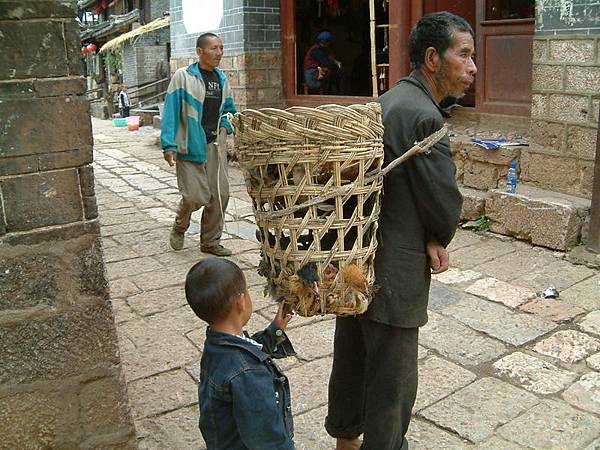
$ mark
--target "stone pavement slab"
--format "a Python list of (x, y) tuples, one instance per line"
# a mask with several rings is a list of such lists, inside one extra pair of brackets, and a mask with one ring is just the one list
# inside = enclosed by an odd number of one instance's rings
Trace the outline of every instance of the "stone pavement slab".
[(546, 395), (555, 393), (563, 390), (577, 379), (577, 374), (566, 370), (561, 369), (555, 365), (536, 357), (520, 352), (516, 352), (502, 358), (492, 365), (499, 375), (505, 376), (510, 380), (527, 390), (534, 393)]
[(465, 290), (468, 293), (482, 297), (495, 302), (501, 303), (510, 307), (516, 307), (534, 298), (536, 294), (528, 289), (510, 284), (493, 278), (484, 278), (476, 281)]
[(600, 350), (600, 340), (594, 338), (586, 334), (572, 330), (563, 330), (557, 332), (545, 339), (537, 343), (532, 349), (541, 354), (551, 356), (567, 363), (575, 363)]
[(462, 365), (473, 366), (495, 359), (507, 351), (507, 347), (499, 341), (485, 336), (473, 330), (453, 319), (430, 311), (428, 324), (420, 329), (419, 339), (422, 345)]
[(600, 353), (597, 353), (587, 358), (586, 361), (587, 365), (592, 369), (600, 372)]
[(473, 373), (455, 364), (435, 356), (431, 356), (420, 363), (420, 373), (417, 396), (413, 411), (417, 412), (430, 405), (446, 397), (461, 388), (476, 380), (477, 376)]
[(295, 434), (296, 450), (332, 449), (335, 448), (335, 440), (326, 433), (324, 427), (325, 418), (327, 415), (327, 406), (325, 405), (297, 415), (294, 419)]
[(422, 411), (420, 415), (440, 426), (455, 431), (462, 437), (472, 442), (477, 443), (491, 436), (496, 428), (528, 410), (540, 401), (532, 394), (496, 379), (490, 378), (483, 378)]
[(197, 404), (191, 406), (183, 407), (167, 413), (157, 416), (145, 418), (136, 423), (139, 440), (138, 445), (140, 450), (162, 450), (166, 449), (189, 450), (207, 449), (198, 427), (198, 415), (199, 409)]
[(436, 311), (459, 301), (464, 297), (464, 293), (448, 287), (443, 284), (433, 281), (430, 288), (429, 309)]
[[(499, 340), (516, 346), (525, 344), (553, 330), (557, 325), (550, 321), (528, 314), (517, 312), (498, 304), (473, 297), (468, 297), (439, 311), (443, 314), (450, 316), (475, 329)], [(488, 320), (493, 316), (495, 320)]]
[[(597, 374), (600, 370), (600, 339), (596, 313), (600, 308), (600, 273), (568, 262), (564, 255), (501, 236), (458, 229), (450, 248), (451, 270), (433, 277), (430, 299), (430, 322), (420, 330), (419, 361), (420, 382), (415, 412), (408, 434), (411, 449), (469, 449), (576, 448), (590, 450), (598, 445)], [(197, 383), (206, 327), (186, 305), (183, 290), (184, 277), (191, 266), (205, 255), (199, 251), (200, 211), (194, 213), (183, 251), (174, 252), (167, 241), (179, 199), (175, 171), (165, 163), (155, 143), (154, 132), (144, 127), (136, 133), (112, 127), (111, 122), (94, 119), (96, 191), (105, 260), (108, 270), (112, 305), (118, 330), (121, 358), (137, 429), (139, 449), (206, 449), (198, 428)], [(322, 427), (327, 411), (327, 384), (331, 368), (335, 322), (334, 316), (295, 317), (287, 329), (299, 356), (278, 360), (291, 382), (297, 449), (333, 450), (334, 442)], [(242, 171), (231, 164), (229, 170), (231, 198), (225, 216), (223, 243), (234, 251), (231, 259), (242, 267), (253, 301), (253, 313), (247, 328), (250, 332), (261, 330), (272, 320), (277, 307), (272, 299), (263, 297), (264, 281), (255, 268), (260, 259), (251, 202), (246, 192)], [(546, 287), (553, 282), (561, 292), (558, 300), (522, 299)], [(496, 279), (503, 283), (483, 286), (485, 279)], [(482, 287), (475, 296), (465, 291), (474, 286)]]
[(331, 346), (334, 336), (334, 328), (329, 321), (320, 321), (320, 322), (301, 327), (291, 329), (286, 333), (294, 346), (298, 358), (308, 361), (328, 356), (331, 352)]
[(474, 271), (469, 269), (463, 270), (457, 268), (451, 267), (447, 271), (440, 274), (432, 275), (432, 279), (441, 283), (446, 284), (454, 285), (468, 283), (472, 282), (484, 276), (479, 272)]
[(184, 370), (177, 369), (172, 371), (158, 374), (150, 377), (137, 380), (128, 383), (128, 392), (130, 399), (133, 417), (136, 419), (154, 416), (198, 403), (197, 391), (189, 376)]
[(525, 447), (515, 443), (507, 441), (497, 436), (493, 436), (481, 442), (472, 448), (476, 450), (529, 450), (531, 447)]
[(563, 398), (575, 407), (598, 414), (600, 414), (600, 373), (586, 373), (579, 380), (563, 393)]
[[(410, 449), (423, 450), (429, 450), (433, 448), (437, 449), (460, 450), (472, 449), (474, 447), (467, 441), (462, 439), (454, 434), (448, 432), (439, 428), (438, 427), (418, 418), (414, 418), (410, 424), (407, 436), (409, 443)], [(494, 447), (488, 447), (489, 449)]]
[(577, 306), (589, 311), (591, 311), (600, 309), (600, 274), (589, 278), (574, 285), (560, 293), (561, 300)]
[(451, 264), (456, 267), (463, 269), (471, 269), (478, 271), (475, 267), (504, 255), (514, 253), (516, 250), (512, 243), (497, 239), (483, 239), (476, 245), (472, 245), (459, 248), (456, 250), (451, 250), (450, 255)]
[(286, 375), (289, 379), (292, 397), (292, 409), (294, 414), (300, 414), (327, 404), (327, 393), (326, 388), (331, 370), (332, 360), (331, 356), (320, 359), (311, 361), (287, 371)]
[(555, 299), (536, 298), (530, 302), (520, 306), (520, 310), (557, 323), (563, 323), (568, 322), (578, 316), (583, 314), (585, 310), (571, 304)]
[(582, 448), (598, 437), (598, 430), (600, 430), (600, 419), (592, 415), (573, 408), (562, 401), (546, 400), (531, 408), (518, 418), (511, 421), (498, 429), (498, 435), (509, 441), (534, 449), (575, 449)]
[(600, 337), (600, 310), (591, 312), (584, 317), (582, 319), (579, 323), (579, 327), (582, 331), (597, 336), (595, 337)]

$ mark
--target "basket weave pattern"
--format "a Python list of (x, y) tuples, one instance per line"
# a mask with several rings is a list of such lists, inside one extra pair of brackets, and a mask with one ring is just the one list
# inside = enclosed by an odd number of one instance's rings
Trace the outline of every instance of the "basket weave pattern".
[[(320, 314), (352, 315), (364, 312), (371, 300), (374, 277), (373, 260), (377, 246), (376, 233), (383, 177), (371, 176), (380, 172), (383, 160), (383, 130), (380, 105), (376, 103), (349, 106), (325, 105), (315, 108), (295, 107), (284, 110), (274, 109), (248, 110), (237, 114), (233, 120), (238, 159), (244, 171), (248, 192), (253, 201), (257, 225), (260, 230), (262, 258), (258, 272), (267, 277), (267, 290), (277, 299), (285, 299), (298, 314), (305, 316)], [(303, 268), (316, 274), (316, 279), (302, 279)]]

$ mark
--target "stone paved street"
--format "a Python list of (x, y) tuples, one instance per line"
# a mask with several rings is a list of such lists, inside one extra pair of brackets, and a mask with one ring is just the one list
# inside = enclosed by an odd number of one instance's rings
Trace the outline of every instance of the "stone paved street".
[[(600, 272), (567, 262), (564, 255), (497, 235), (460, 230), (451, 246), (451, 270), (436, 277), (431, 292), (430, 321), (420, 332), (420, 385), (409, 436), (411, 449), (600, 449)], [(174, 253), (167, 243), (178, 195), (174, 171), (164, 162), (152, 128), (144, 127), (137, 133), (113, 127), (111, 122), (94, 119), (94, 164), (105, 261), (119, 337), (121, 357), (141, 449), (204, 449), (197, 425), (198, 416), (196, 382), (206, 326), (187, 307), (182, 287), (186, 272), (201, 256), (197, 224), (188, 231), (184, 250)], [(299, 355), (282, 362), (291, 381), (297, 449), (334, 449), (334, 441), (324, 432), (323, 423), (326, 414), (327, 382), (332, 360), (333, 317), (293, 318), (288, 332)], [(263, 297), (263, 279), (255, 273), (259, 258), (252, 212), (240, 169), (230, 165), (231, 199), (226, 217), (224, 244), (235, 251), (232, 259), (244, 269), (256, 309), (247, 329), (254, 331), (267, 325), (276, 310), (272, 301)], [(538, 293), (553, 284), (560, 292), (560, 299), (541, 299)]]

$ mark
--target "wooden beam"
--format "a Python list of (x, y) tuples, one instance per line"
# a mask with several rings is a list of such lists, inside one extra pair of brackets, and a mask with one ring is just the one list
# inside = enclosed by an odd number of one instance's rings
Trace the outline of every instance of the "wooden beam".
[(282, 59), (282, 89), (283, 99), (288, 99), (296, 95), (296, 82), (297, 78), (296, 69), (296, 45), (295, 22), (295, 11), (294, 0), (280, 0), (280, 7), (281, 33)]
[(369, 0), (370, 24), (371, 55), (371, 62), (372, 82), (373, 98), (378, 96), (377, 70), (376, 61), (376, 36), (375, 31), (376, 27), (375, 18), (375, 7), (374, 0)]
[(594, 253), (600, 254), (600, 123), (597, 132), (596, 147), (595, 162), (593, 184), (592, 189), (591, 212), (587, 248)]
[(408, 50), (408, 38), (411, 27), (411, 0), (398, 0), (389, 3), (389, 21), (390, 25), (389, 32), (389, 61), (390, 65), (389, 82), (390, 89), (401, 78), (407, 76), (410, 72), (410, 64)]

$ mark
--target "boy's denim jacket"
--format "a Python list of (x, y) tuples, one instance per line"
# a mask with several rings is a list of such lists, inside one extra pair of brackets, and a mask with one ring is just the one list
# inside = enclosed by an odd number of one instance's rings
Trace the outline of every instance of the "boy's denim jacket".
[(285, 333), (278, 332), (276, 326), (272, 324), (263, 331), (254, 334), (251, 338), (264, 346), (261, 348), (236, 336), (207, 329), (203, 355), (201, 361), (199, 392), (200, 414), (200, 429), (209, 450), (240, 450), (245, 449), (268, 450), (293, 450), (293, 428), (289, 382), (272, 358), (290, 356), (296, 354)]

